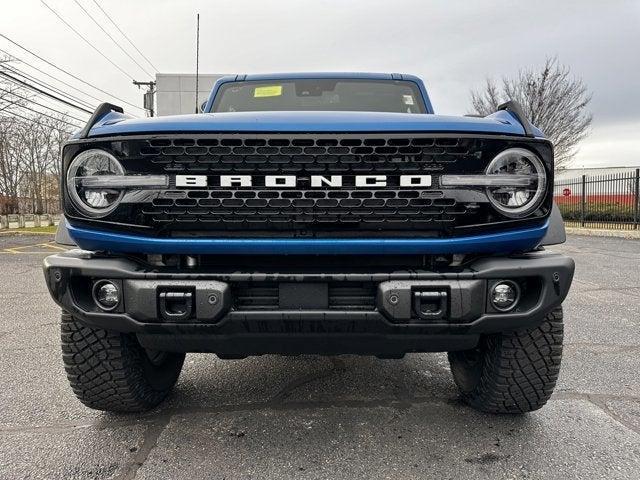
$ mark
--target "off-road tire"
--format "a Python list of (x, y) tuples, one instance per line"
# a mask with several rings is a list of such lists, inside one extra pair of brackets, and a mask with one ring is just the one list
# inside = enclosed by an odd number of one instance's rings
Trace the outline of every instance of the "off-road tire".
[(75, 320), (70, 314), (63, 312), (61, 319), (61, 338), (64, 364), (68, 379), (75, 394), (82, 403), (93, 409), (117, 412), (140, 412), (148, 410), (159, 404), (167, 395), (178, 379), (186, 355), (175, 353), (151, 354), (141, 347), (134, 335), (121, 333), (88, 326)]
[(538, 327), (511, 332), (484, 336), (476, 349), (449, 353), (448, 357), (455, 382), (460, 390), (463, 400), (472, 407), (485, 412), (496, 413), (525, 413), (539, 409), (548, 401), (554, 389), (559, 374), (562, 354), (563, 330), (563, 316), (562, 307), (558, 307), (546, 316)]

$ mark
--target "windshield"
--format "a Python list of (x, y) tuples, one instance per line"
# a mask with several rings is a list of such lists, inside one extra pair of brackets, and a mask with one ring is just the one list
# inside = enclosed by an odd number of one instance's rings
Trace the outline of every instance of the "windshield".
[(335, 79), (294, 79), (296, 80), (246, 81), (225, 83), (218, 89), (211, 112), (295, 111), (359, 111), (426, 114), (424, 102), (417, 85), (412, 81), (390, 80)]

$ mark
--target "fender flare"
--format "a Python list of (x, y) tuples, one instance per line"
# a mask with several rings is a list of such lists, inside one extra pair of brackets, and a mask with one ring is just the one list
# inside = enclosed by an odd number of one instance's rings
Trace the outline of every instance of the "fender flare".
[(562, 215), (558, 207), (554, 202), (549, 219), (549, 222), (547, 232), (541, 241), (540, 246), (544, 246), (561, 244), (566, 242), (566, 234), (564, 222)]
[(77, 247), (77, 245), (71, 237), (68, 230), (66, 220), (64, 216), (61, 216), (59, 224), (56, 231), (55, 238), (55, 243), (66, 246)]

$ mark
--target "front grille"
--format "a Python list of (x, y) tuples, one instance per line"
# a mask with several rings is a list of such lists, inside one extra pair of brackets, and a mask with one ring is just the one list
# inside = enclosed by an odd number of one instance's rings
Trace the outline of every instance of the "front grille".
[(334, 191), (312, 190), (278, 191), (270, 190), (199, 190), (172, 192), (169, 197), (161, 195), (143, 209), (143, 214), (149, 216), (152, 222), (159, 225), (180, 223), (197, 224), (207, 228), (232, 228), (239, 225), (255, 228), (288, 229), (316, 225), (340, 225), (354, 228), (376, 226), (374, 227), (424, 228), (432, 224), (436, 226), (455, 223), (457, 216), (466, 214), (469, 206), (459, 205), (454, 198), (445, 198), (443, 191), (389, 190), (367, 190), (359, 189)]
[[(330, 282), (328, 286), (328, 310), (371, 311), (375, 310), (375, 302), (377, 286), (374, 282)], [(240, 311), (266, 311), (279, 310), (279, 284), (275, 282), (256, 283), (252, 282), (239, 282), (232, 285), (232, 292), (234, 296), (234, 309)]]
[[(383, 189), (355, 189), (345, 187), (338, 190), (306, 189), (261, 190), (257, 188), (243, 189), (172, 191), (153, 200), (142, 212), (156, 225), (200, 225), (207, 229), (232, 229), (240, 227), (262, 230), (292, 230), (329, 227), (357, 229), (425, 229), (432, 225), (436, 228), (456, 222), (456, 217), (467, 213), (468, 208), (439, 190), (397, 189), (387, 187)], [(415, 174), (437, 172), (467, 156), (474, 143), (456, 138), (403, 138), (399, 137), (347, 138), (223, 138), (198, 139), (181, 138), (152, 140), (140, 148), (140, 153), (167, 173), (218, 174), (295, 174), (301, 177), (302, 186), (310, 181), (304, 174)]]
[[(423, 134), (275, 134), (225, 134), (132, 136), (109, 139), (91, 139), (65, 148), (65, 162), (83, 148), (105, 148), (114, 153), (122, 162), (128, 175), (165, 174), (171, 179), (168, 189), (127, 191), (120, 206), (100, 223), (108, 222), (116, 228), (150, 230), (157, 236), (291, 236), (296, 237), (369, 235), (374, 236), (452, 236), (457, 228), (474, 227), (510, 221), (491, 208), (483, 188), (446, 188), (438, 182), (442, 174), (481, 174), (497, 153), (507, 148), (522, 145), (519, 140), (502, 137)], [(221, 175), (248, 175), (254, 180), (251, 187), (221, 187), (219, 181)], [(207, 177), (207, 187), (176, 188), (176, 175), (199, 175)], [(269, 175), (294, 175), (297, 181), (295, 188), (266, 187), (265, 177)], [(401, 175), (431, 175), (431, 187), (400, 186)], [(339, 187), (311, 187), (311, 176), (342, 176), (344, 183)], [(385, 175), (388, 183), (384, 186), (356, 186), (353, 179), (360, 175)], [(66, 213), (72, 218), (79, 217), (67, 200)]]
[(282, 174), (305, 172), (317, 174), (330, 173), (411, 173), (423, 171), (442, 171), (447, 164), (454, 163), (470, 153), (474, 143), (457, 138), (387, 138), (383, 137), (363, 138), (354, 137), (344, 138), (241, 138), (222, 138), (199, 139), (179, 138), (150, 140), (140, 147), (140, 155), (161, 166), (165, 172)]

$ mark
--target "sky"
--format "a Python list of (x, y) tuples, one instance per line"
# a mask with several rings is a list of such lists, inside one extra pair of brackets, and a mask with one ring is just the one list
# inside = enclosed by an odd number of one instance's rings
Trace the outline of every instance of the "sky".
[[(436, 113), (458, 115), (470, 112), (470, 90), (480, 88), (487, 79), (517, 74), (519, 69), (540, 66), (547, 56), (555, 56), (585, 82), (593, 96), (590, 108), (594, 118), (589, 137), (581, 143), (572, 167), (640, 166), (640, 0), (527, 1), (333, 0), (202, 0), (96, 0), (161, 73), (193, 73), (195, 69), (195, 15), (201, 13), (200, 73), (250, 73), (290, 71), (366, 71), (412, 73), (425, 79)], [(121, 72), (75, 34), (39, 0), (1, 0), (0, 32), (64, 69), (132, 103), (142, 104), (142, 92), (132, 85), (132, 79), (147, 81), (151, 77), (135, 64), (90, 20), (78, 3), (97, 19), (106, 19), (92, 0), (44, 0), (100, 51), (127, 73)], [(52, 74), (59, 74), (0, 37), (0, 48)], [(140, 64), (147, 65), (111, 24), (105, 21), (104, 26)]]

